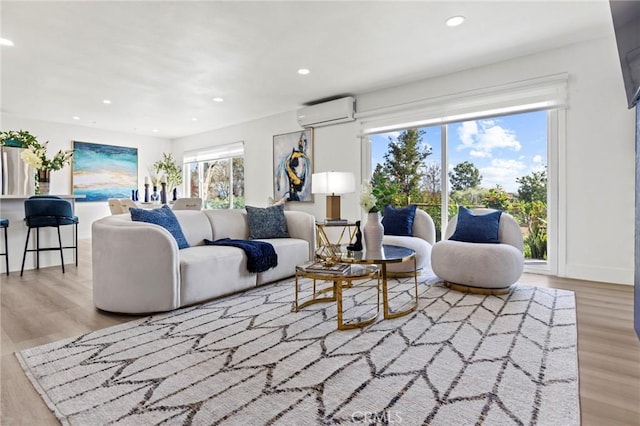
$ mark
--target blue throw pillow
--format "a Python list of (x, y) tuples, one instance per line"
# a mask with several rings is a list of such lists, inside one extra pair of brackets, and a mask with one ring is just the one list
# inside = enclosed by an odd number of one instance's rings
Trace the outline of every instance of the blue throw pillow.
[(469, 209), (460, 205), (459, 209), (455, 233), (448, 239), (458, 241), (476, 243), (499, 243), (498, 233), (499, 229), (499, 223), (502, 212), (498, 210), (486, 214), (476, 215)]
[(417, 205), (411, 205), (398, 209), (396, 209), (389, 205), (384, 206), (382, 223), (384, 227), (384, 235), (409, 236), (414, 236), (412, 231)]
[(179, 249), (182, 249), (190, 247), (184, 235), (176, 216), (170, 208), (166, 205), (161, 208), (152, 210), (148, 210), (136, 208), (130, 208), (131, 220), (136, 221), (145, 222), (155, 224), (161, 226), (171, 233), (178, 245)]
[(284, 211), (284, 204), (263, 208), (246, 206), (248, 227), (249, 227), (249, 239), (285, 238), (289, 237)]

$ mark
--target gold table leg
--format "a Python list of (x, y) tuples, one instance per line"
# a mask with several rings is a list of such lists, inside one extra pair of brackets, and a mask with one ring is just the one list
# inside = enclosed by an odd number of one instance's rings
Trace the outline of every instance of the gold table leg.
[[(312, 304), (319, 303), (327, 302), (336, 301), (335, 280), (333, 287), (325, 288), (318, 291), (316, 289), (316, 279), (312, 279), (313, 281), (313, 288), (312, 299), (301, 303), (299, 303), (299, 276), (296, 270), (295, 279), (295, 297), (294, 312), (297, 312), (301, 309)], [(320, 295), (329, 292), (329, 291), (333, 292), (331, 296), (317, 297)]]
[[(296, 270), (295, 279), (295, 301), (293, 311), (298, 312), (305, 307), (316, 303), (329, 302), (335, 301), (337, 306), (337, 329), (344, 330), (363, 327), (373, 323), (378, 317), (380, 310), (380, 285), (381, 279), (379, 269), (374, 273), (367, 276), (351, 277), (336, 277), (332, 279), (327, 278), (326, 281), (332, 281), (333, 285), (329, 287), (318, 290), (316, 288), (316, 279), (312, 278), (313, 282), (313, 293), (310, 300), (300, 303), (299, 298), (299, 274)], [(363, 280), (371, 278), (375, 276), (376, 280), (376, 312), (371, 316), (363, 320), (344, 323), (343, 312), (343, 305), (342, 292), (343, 288), (351, 288), (354, 280)], [(331, 296), (318, 297), (318, 296), (331, 291)]]
[(417, 261), (415, 255), (413, 256), (414, 270), (414, 302), (406, 309), (393, 312), (390, 311), (388, 297), (387, 269), (387, 265), (383, 262), (381, 266), (382, 274), (383, 311), (384, 319), (391, 319), (400, 317), (408, 314), (416, 310), (418, 303), (417, 273)]
[[(380, 272), (378, 271), (377, 275), (376, 292), (377, 296), (376, 309), (376, 313), (370, 317), (360, 321), (355, 321), (345, 324), (343, 321), (343, 310), (342, 289), (343, 287), (342, 282), (344, 282), (344, 287), (351, 287), (351, 283), (352, 279), (342, 279), (334, 281), (334, 292), (336, 296), (337, 306), (337, 328), (340, 330), (345, 330), (364, 327), (374, 322), (377, 318), (379, 314), (380, 296)], [(361, 276), (359, 279), (363, 279)]]

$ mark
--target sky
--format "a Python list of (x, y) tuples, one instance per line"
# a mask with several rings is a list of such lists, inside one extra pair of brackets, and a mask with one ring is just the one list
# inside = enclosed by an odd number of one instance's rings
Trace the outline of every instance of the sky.
[[(499, 184), (508, 192), (516, 193), (518, 188), (515, 178), (527, 175), (534, 171), (543, 170), (547, 163), (547, 111), (539, 111), (449, 124), (449, 152), (448, 171), (452, 170), (454, 166), (464, 161), (472, 162), (480, 171), (482, 178), (481, 187), (491, 188)], [(401, 131), (371, 135), (372, 171), (378, 163), (383, 163), (390, 137), (396, 140)], [(425, 160), (427, 164), (432, 162), (441, 163), (441, 127), (439, 126), (425, 127), (422, 142), (432, 148), (432, 154)]]

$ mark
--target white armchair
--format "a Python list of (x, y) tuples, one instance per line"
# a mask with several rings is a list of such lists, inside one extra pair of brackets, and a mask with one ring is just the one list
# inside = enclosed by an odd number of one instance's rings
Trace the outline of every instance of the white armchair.
[[(395, 245), (410, 248), (416, 252), (416, 262), (418, 271), (431, 271), (431, 253), (432, 247), (435, 242), (436, 234), (434, 222), (429, 214), (422, 210), (416, 209), (412, 230), (413, 236), (407, 236), (385, 235), (383, 238), (383, 244)], [(387, 265), (387, 271), (393, 275), (398, 276), (413, 274), (413, 262), (407, 262), (403, 263), (396, 263)]]
[[(451, 218), (446, 229), (443, 240), (436, 243), (433, 248), (431, 255), (431, 265), (435, 274), (450, 284), (456, 284), (470, 288), (478, 288), (494, 290), (506, 289), (516, 282), (522, 274), (524, 266), (523, 239), (519, 225), (513, 217), (506, 213), (502, 213), (500, 217), (498, 232), (499, 243), (475, 243), (449, 240), (455, 231), (457, 223), (457, 215)], [(495, 211), (491, 209), (474, 209), (473, 214), (482, 214)]]

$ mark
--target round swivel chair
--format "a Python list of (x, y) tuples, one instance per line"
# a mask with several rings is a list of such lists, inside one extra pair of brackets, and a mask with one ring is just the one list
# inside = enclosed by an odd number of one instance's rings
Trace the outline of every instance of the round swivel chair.
[[(446, 229), (443, 240), (436, 243), (432, 249), (431, 258), (431, 265), (435, 274), (444, 280), (454, 288), (483, 293), (503, 293), (521, 277), (524, 268), (523, 239), (520, 228), (516, 220), (508, 214), (502, 213), (500, 217), (498, 228), (498, 243), (483, 243), (456, 241), (448, 239), (455, 233), (458, 215), (451, 218)], [(496, 211), (491, 209), (472, 209), (473, 214), (481, 215)]]

